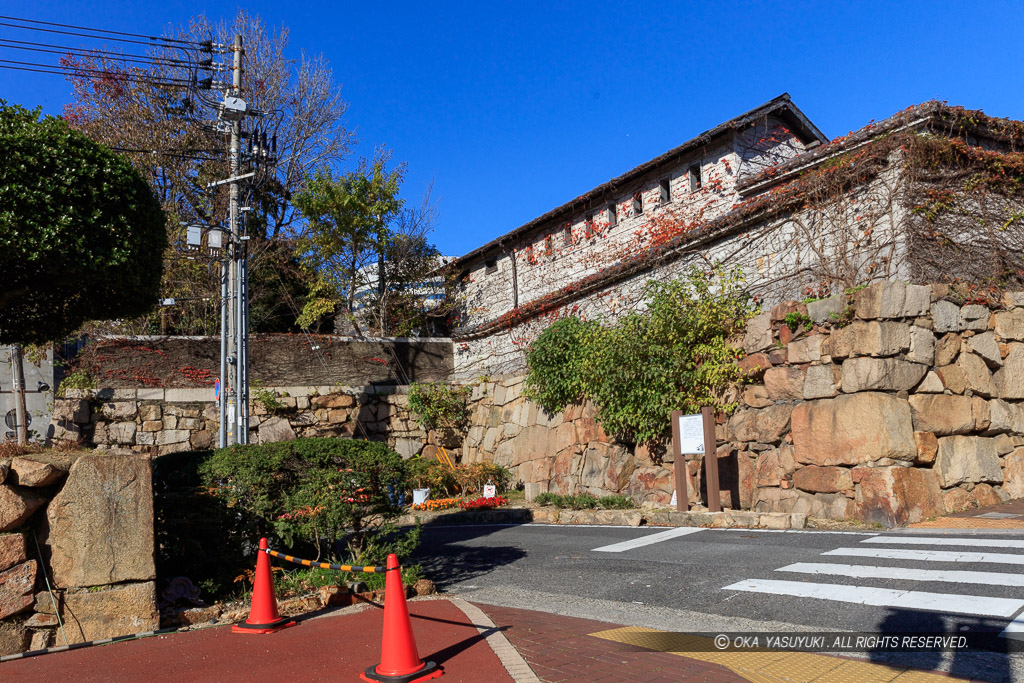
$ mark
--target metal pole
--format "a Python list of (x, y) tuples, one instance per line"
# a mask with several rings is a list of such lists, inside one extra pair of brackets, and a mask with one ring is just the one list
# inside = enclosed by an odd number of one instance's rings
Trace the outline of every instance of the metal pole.
[[(239, 371), (241, 380), (239, 384), (240, 396), (239, 402), (241, 414), (240, 435), (240, 443), (249, 444), (249, 318), (248, 241), (243, 239), (242, 246), (242, 259), (240, 263), (240, 318)], [(247, 215), (242, 217), (242, 232), (244, 237), (248, 238)]]
[[(231, 248), (230, 287), (234, 305), (229, 316), (229, 358), (235, 359), (228, 369), (228, 402), (229, 407), (227, 441), (228, 445), (240, 443), (238, 431), (241, 423), (239, 402), (240, 330), (241, 321), (238, 312), (240, 296), (239, 277), (239, 259), (242, 252), (239, 225), (239, 181), (233, 180), (229, 187), (229, 229), (231, 237)], [(230, 178), (239, 176), (240, 164), (241, 121), (235, 119), (231, 124), (231, 132), (229, 158)], [(242, 35), (235, 35), (233, 51), (232, 88), (234, 96), (240, 96), (241, 84), (242, 49)]]
[(227, 432), (226, 420), (227, 364), (227, 328), (228, 300), (228, 266), (225, 254), (221, 260), (221, 300), (220, 311), (221, 315), (220, 326), (220, 366), (219, 383), (220, 389), (217, 402), (219, 417), (218, 444), (221, 449), (227, 446), (226, 436)]
[(25, 396), (25, 385), (22, 349), (20, 345), (16, 344), (12, 346), (11, 357), (15, 406), (16, 424), (15, 428), (18, 445), (27, 445), (27, 414)]

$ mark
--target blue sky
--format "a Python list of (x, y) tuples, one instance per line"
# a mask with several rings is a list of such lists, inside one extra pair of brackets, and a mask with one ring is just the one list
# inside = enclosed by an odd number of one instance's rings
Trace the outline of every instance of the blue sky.
[[(998, 116), (1024, 119), (1019, 28), (1024, 20), (1024, 2), (862, 2), (668, 2), (633, 4), (605, 2), (253, 2), (243, 5), (275, 26), (289, 26), (293, 51), (324, 52), (350, 106), (347, 119), (361, 141), (355, 153), (368, 156), (382, 143), (409, 166), (403, 194), (414, 203), (432, 179), (441, 217), (432, 239), (445, 254), (460, 255), (722, 122), (784, 92), (831, 138), (925, 100), (940, 99)], [(1, 14), (153, 35), (204, 11), (212, 20), (233, 16), (239, 5), (170, 0), (159, 2), (40, 0), (29, 3), (6, 2)], [(0, 69), (0, 98), (58, 114), (71, 94), (62, 77)], [(0, 37), (26, 39), (1, 26)], [(65, 36), (63, 44), (77, 45), (79, 39)]]

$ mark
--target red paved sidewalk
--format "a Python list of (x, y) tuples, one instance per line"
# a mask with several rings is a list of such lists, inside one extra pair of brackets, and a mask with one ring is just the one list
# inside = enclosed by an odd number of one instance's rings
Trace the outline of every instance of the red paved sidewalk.
[(634, 649), (588, 635), (616, 627), (612, 624), (533, 611), (477, 604), (497, 626), (507, 626), (503, 634), (527, 661), (540, 679), (549, 683), (596, 683), (630, 681), (641, 681), (645, 683), (712, 682), (748, 682), (745, 678), (722, 666), (683, 657), (674, 654)]
[[(364, 668), (379, 663), (383, 615), (381, 606), (372, 606), (356, 611), (351, 609), (301, 621), (297, 626), (269, 635), (234, 635), (228, 626), (166, 635), (0, 663), (0, 681), (239, 681), (265, 683), (288, 680), (356, 681)], [(494, 652), (462, 611), (446, 600), (412, 600), (409, 605), (419, 656), (441, 663), (446, 673), (439, 681), (507, 682), (512, 680)]]

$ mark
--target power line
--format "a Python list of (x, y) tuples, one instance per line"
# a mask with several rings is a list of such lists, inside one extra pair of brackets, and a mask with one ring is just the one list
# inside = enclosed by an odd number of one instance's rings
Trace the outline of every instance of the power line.
[[(187, 40), (167, 38), (158, 36), (148, 36), (141, 34), (78, 26), (59, 23), (5, 16), (0, 16), (0, 19), (19, 22), (74, 29), (81, 31), (111, 35), (129, 36), (135, 38), (143, 38), (150, 42), (156, 41), (206, 47), (207, 46), (213, 47), (212, 42), (200, 42)], [(102, 36), (93, 36), (56, 30), (14, 25), (0, 22), (0, 25), (23, 29), (66, 34), (97, 39)], [(123, 42), (140, 42), (126, 40)]]
[(106, 50), (77, 48), (41, 43), (0, 38), (0, 48), (19, 49), (54, 54), (94, 57), (98, 55), (112, 56), (125, 61), (134, 62), (150, 65), (161, 64), (191, 66), (195, 63), (190, 61), (171, 58), (126, 54)]
[(8, 60), (0, 59), (0, 68), (7, 68), (11, 69), (72, 76), (79, 76), (83, 75), (92, 76), (104, 76), (116, 79), (139, 83), (146, 83), (163, 87), (177, 87), (188, 88), (194, 83), (189, 79), (166, 77), (156, 79), (129, 72), (114, 72), (106, 70), (80, 67), (68, 67), (14, 60)]

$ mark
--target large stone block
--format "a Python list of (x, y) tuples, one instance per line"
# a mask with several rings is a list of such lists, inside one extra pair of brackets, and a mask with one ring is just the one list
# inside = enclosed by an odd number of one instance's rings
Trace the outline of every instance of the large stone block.
[(995, 335), (1002, 341), (1024, 341), (1024, 309), (1020, 308), (1016, 308), (1012, 310), (993, 313), (994, 331)]
[(994, 382), (1000, 398), (1009, 399), (1017, 399), (1024, 398), (1024, 344), (1015, 343), (1010, 345), (1010, 350), (1003, 363), (1003, 367), (995, 373)]
[(4, 619), (12, 615), (17, 614), (31, 607), (34, 603), (34, 590), (38, 566), (36, 560), (30, 560), (16, 565), (0, 573), (0, 619)]
[(29, 490), (15, 487), (9, 484), (1, 484), (0, 489), (0, 532), (10, 531), (16, 528), (26, 521), (32, 514), (46, 503), (46, 499)]
[[(288, 420), (282, 417), (273, 417), (266, 420), (260, 424), (258, 430), (260, 443), (268, 443), (294, 440), (296, 435)], [(187, 441), (189, 432), (185, 431)]]
[(960, 311), (959, 324), (961, 330), (966, 330), (981, 331), (987, 329), (991, 315), (989, 310), (986, 306), (978, 304), (969, 304), (962, 307)]
[(914, 429), (918, 431), (931, 432), (939, 436), (955, 434), (966, 434), (973, 431), (976, 426), (971, 397), (940, 394), (914, 394), (908, 398), (912, 411)]
[(850, 468), (827, 466), (817, 466), (811, 465), (799, 469), (794, 472), (792, 477), (793, 485), (798, 489), (813, 493), (835, 493), (854, 489)]
[(67, 474), (67, 465), (59, 462), (44, 462), (22, 457), (12, 459), (8, 482), (18, 485), (29, 487), (42, 487), (54, 484)]
[(831, 339), (830, 352), (833, 357), (840, 358), (863, 355), (879, 357), (896, 355), (909, 349), (911, 341), (911, 325), (897, 322), (856, 321), (851, 324), (834, 332)]
[(80, 398), (58, 398), (54, 400), (52, 416), (53, 421), (65, 421), (80, 424), (88, 424), (90, 417), (90, 409), (88, 400)]
[(165, 429), (157, 433), (156, 443), (161, 446), (181, 443), (188, 443), (191, 433), (187, 430)]
[(961, 349), (962, 339), (958, 334), (950, 332), (941, 337), (936, 343), (934, 365), (941, 366), (952, 364), (956, 359)]
[[(626, 493), (640, 502), (650, 502), (666, 504), (670, 502), (672, 492), (674, 488), (674, 476), (672, 470), (657, 466), (642, 466), (635, 469), (632, 474)], [(693, 478), (688, 476), (688, 489), (693, 499), (695, 491)]]
[(1016, 499), (1024, 498), (1024, 448), (1018, 448), (1004, 458), (1004, 474), (1003, 489), (1011, 498)]
[(835, 320), (841, 316), (847, 305), (847, 296), (842, 294), (823, 299), (806, 303), (807, 310), (807, 314), (814, 322), (819, 323)]
[(787, 359), (789, 363), (800, 364), (821, 360), (821, 351), (823, 336), (816, 334), (815, 335), (792, 341), (786, 346), (787, 354)]
[(974, 393), (987, 398), (997, 395), (997, 389), (991, 373), (986, 364), (979, 356), (965, 351), (960, 354), (957, 364), (963, 371), (967, 390), (968, 388)]
[(906, 391), (912, 389), (921, 381), (928, 369), (925, 364), (913, 363), (893, 358), (874, 358), (863, 357), (846, 359), (842, 365), (842, 390), (846, 393), (881, 390), (882, 391)]
[(912, 461), (918, 453), (913, 434), (911, 409), (908, 402), (887, 394), (868, 392), (799, 404), (792, 410), (791, 429), (797, 462), (818, 465), (851, 465), (871, 462), (884, 458)]
[(966, 376), (962, 368), (957, 364), (936, 367), (934, 372), (940, 381), (943, 387), (955, 394), (961, 394), (966, 390), (967, 386)]
[(935, 302), (932, 306), (933, 328), (936, 333), (955, 332), (959, 332), (960, 307), (950, 301), (940, 300)]
[(115, 586), (96, 592), (87, 591), (66, 593), (62, 610), (68, 641), (76, 643), (159, 629), (159, 615), (156, 605), (155, 585), (152, 581)]
[(1002, 365), (1002, 360), (999, 345), (996, 341), (995, 336), (990, 330), (966, 339), (966, 344), (969, 350), (980, 357), (990, 368), (996, 369)]
[(149, 458), (141, 455), (103, 457), (90, 455), (79, 458), (72, 467), (65, 485), (47, 508), (48, 540), (52, 555), (51, 564), (54, 582), (60, 587), (93, 586), (129, 581), (144, 581), (155, 579), (154, 556), (154, 527), (151, 464)]
[(783, 477), (793, 473), (796, 468), (796, 463), (792, 446), (784, 445), (784, 446), (759, 453), (754, 466), (754, 482), (756, 487), (764, 487), (779, 486)]
[(915, 325), (910, 327), (910, 339), (909, 350), (905, 358), (912, 362), (922, 363), (929, 366), (933, 365), (935, 360), (935, 336), (932, 331)]
[(764, 374), (764, 385), (770, 397), (775, 400), (783, 400), (802, 399), (804, 390), (805, 369), (800, 367), (782, 367), (770, 367)]
[(826, 365), (813, 365), (807, 368), (805, 378), (803, 399), (808, 400), (836, 396), (839, 392), (832, 364)]
[(25, 651), (31, 648), (32, 636), (31, 631), (20, 623), (12, 622), (0, 622), (0, 656), (17, 654)]
[(793, 409), (791, 405), (779, 404), (759, 410), (747, 410), (739, 411), (730, 418), (729, 425), (729, 432), (733, 440), (745, 442), (775, 443), (781, 440), (789, 425), (791, 413)]
[(931, 295), (930, 288), (925, 286), (906, 285), (896, 282), (881, 282), (854, 293), (854, 303), (857, 317), (863, 319), (877, 319), (915, 317), (922, 315), (928, 310)]
[(756, 315), (747, 323), (745, 333), (742, 344), (743, 349), (748, 353), (754, 353), (771, 347), (773, 343), (771, 328), (771, 316), (770, 312), (766, 312)]
[(998, 455), (995, 446), (995, 439), (983, 437), (967, 436), (951, 436), (938, 439), (938, 452), (933, 469), (938, 476), (942, 488), (948, 488), (961, 483), (1002, 483), (1003, 476)]
[(915, 523), (946, 513), (939, 481), (932, 470), (909, 467), (882, 467), (878, 468), (855, 468), (853, 477), (857, 483), (855, 500), (857, 518), (867, 522), (878, 523), (890, 527), (910, 523)]
[(25, 538), (23, 534), (0, 534), (0, 571), (5, 570), (17, 564), (24, 562), (28, 559)]

